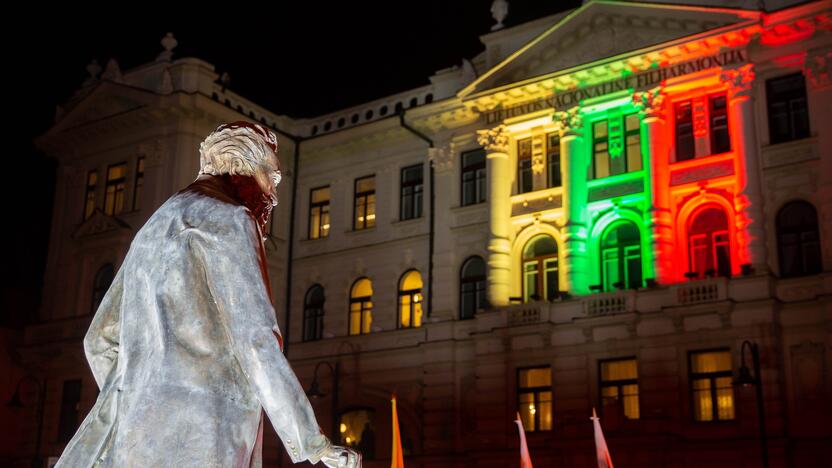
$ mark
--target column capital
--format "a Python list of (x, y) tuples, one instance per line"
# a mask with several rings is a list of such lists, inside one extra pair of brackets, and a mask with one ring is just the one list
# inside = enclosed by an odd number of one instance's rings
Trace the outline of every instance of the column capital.
[(663, 111), (666, 95), (662, 86), (659, 86), (645, 91), (635, 92), (632, 97), (633, 104), (637, 106), (644, 114), (647, 118), (663, 118), (664, 114)]
[(455, 154), (455, 144), (452, 142), (446, 142), (435, 147), (428, 149), (428, 158), (432, 166), (438, 172), (444, 172), (452, 170), (454, 168)]
[(478, 135), (477, 139), (479, 144), (489, 152), (497, 152), (506, 153), (508, 152), (510, 136), (506, 126), (502, 124), (489, 129), (481, 130), (476, 131)]
[(557, 131), (563, 136), (568, 135), (574, 135), (579, 133), (583, 124), (578, 105), (565, 111), (556, 111), (553, 116), (553, 120)]
[(730, 87), (728, 91), (730, 100), (737, 98), (747, 98), (751, 96), (751, 90), (755, 75), (753, 68), (753, 64), (747, 64), (734, 69), (723, 70), (720, 76), (721, 81), (728, 83)]
[(830, 65), (832, 65), (832, 49), (826, 48), (824, 49), (816, 49), (809, 51), (806, 57), (804, 67), (804, 72), (812, 88), (816, 90), (826, 89), (832, 86), (832, 76), (830, 73)]

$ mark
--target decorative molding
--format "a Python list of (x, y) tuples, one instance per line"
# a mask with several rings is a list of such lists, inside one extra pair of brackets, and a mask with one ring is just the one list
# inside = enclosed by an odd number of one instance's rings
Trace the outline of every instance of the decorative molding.
[(494, 152), (507, 153), (509, 146), (510, 136), (506, 126), (501, 124), (490, 129), (482, 130), (477, 130), (478, 137), (477, 139), (479, 144), (489, 152)]
[(454, 166), (456, 151), (456, 146), (452, 141), (440, 146), (428, 149), (428, 158), (434, 168), (438, 172), (445, 172), (453, 170)]
[(610, 185), (611, 184), (598, 185), (589, 189), (588, 197), (588, 201), (592, 202), (615, 197), (643, 192), (644, 188), (643, 179), (640, 178), (635, 180), (630, 180)]
[(578, 105), (566, 111), (556, 111), (553, 116), (553, 122), (554, 120), (556, 130), (562, 135), (575, 134), (579, 133), (582, 127), (582, 118)]
[(100, 209), (96, 209), (90, 217), (82, 223), (75, 231), (72, 236), (76, 240), (111, 232), (122, 231), (130, 231), (131, 228), (129, 224), (113, 216), (109, 216), (103, 213)]
[(811, 50), (806, 58), (804, 72), (808, 78), (812, 89), (818, 90), (827, 88), (832, 86), (832, 77), (830, 77), (830, 62), (832, 62), (832, 49)]
[(664, 117), (663, 109), (666, 96), (663, 92), (663, 87), (659, 86), (646, 91), (635, 92), (632, 97), (633, 103), (643, 111), (647, 117), (660, 118)]
[(753, 64), (747, 64), (737, 68), (723, 71), (720, 75), (720, 81), (730, 83), (729, 92), (731, 94), (730, 98), (739, 97), (743, 97), (750, 96), (750, 93), (755, 76), (755, 72), (753, 70)]
[(715, 178), (734, 174), (734, 160), (724, 160), (715, 163), (672, 171), (671, 176), (670, 185), (675, 186), (707, 179)]

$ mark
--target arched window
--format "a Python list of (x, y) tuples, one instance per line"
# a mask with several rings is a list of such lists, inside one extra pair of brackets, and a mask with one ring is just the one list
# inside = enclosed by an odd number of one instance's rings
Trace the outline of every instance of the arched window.
[(689, 277), (706, 277), (720, 276), (727, 277), (731, 275), (730, 237), (727, 217), (723, 209), (710, 205), (695, 212), (691, 217), (691, 221), (688, 228)]
[(303, 341), (312, 341), (321, 339), (322, 335), (325, 297), (323, 287), (317, 284), (309, 289), (306, 294), (304, 304), (303, 329)]
[(478, 310), (485, 307), (486, 291), (486, 268), (484, 260), (478, 256), (474, 256), (467, 259), (463, 264), (460, 273), (460, 319), (468, 319), (473, 318)]
[(525, 302), (540, 300), (552, 300), (558, 295), (558, 254), (557, 245), (554, 239), (547, 235), (538, 235), (529, 240), (524, 249), (522, 258), (523, 284), (523, 297)]
[(604, 291), (611, 291), (615, 289), (637, 288), (642, 286), (642, 273), (640, 235), (636, 225), (628, 221), (616, 222), (605, 230), (601, 244), (601, 265), (602, 285)]
[(780, 209), (776, 219), (779, 257), (780, 274), (784, 277), (800, 276), (820, 273), (822, 269), (820, 242), (816, 209), (812, 205), (804, 201), (795, 201), (787, 204)]
[(350, 447), (356, 449), (361, 452), (364, 459), (371, 459), (375, 458), (375, 443), (374, 412), (372, 409), (355, 409), (341, 413), (339, 420), (339, 431), (340, 445)]
[(399, 291), (398, 295), (399, 301), (399, 328), (403, 328), (420, 327), (422, 323), (422, 305), (423, 301), (422, 288), (423, 284), (421, 276), (419, 272), (415, 270), (410, 270), (403, 275), (399, 284)]
[(114, 278), (115, 271), (113, 264), (108, 263), (101, 267), (96, 274), (94, 279), (91, 308), (91, 313), (95, 313), (100, 305)]
[(349, 335), (365, 334), (370, 332), (372, 320), (372, 286), (371, 281), (367, 278), (361, 278), (355, 282), (351, 290), (350, 298), (349, 325)]

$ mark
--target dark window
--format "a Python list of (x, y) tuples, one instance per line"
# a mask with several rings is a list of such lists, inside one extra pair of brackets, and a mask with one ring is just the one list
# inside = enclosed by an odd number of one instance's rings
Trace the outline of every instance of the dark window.
[(106, 264), (100, 268), (94, 279), (91, 309), (91, 313), (95, 313), (100, 305), (114, 278), (115, 271), (113, 264)]
[(822, 260), (817, 215), (815, 208), (810, 204), (804, 201), (794, 201), (783, 206), (778, 213), (776, 221), (779, 255), (780, 275), (784, 277), (793, 277), (820, 273), (822, 269)]
[(461, 172), (462, 182), (462, 199), (461, 204), (464, 206), (480, 203), (485, 201), (486, 193), (485, 182), (486, 184), (486, 155), (485, 150), (481, 149), (474, 150), (462, 153), (462, 168)]
[(542, 300), (551, 300), (558, 296), (558, 252), (557, 245), (554, 239), (547, 235), (538, 235), (528, 241), (524, 249), (522, 261), (524, 302)]
[(64, 381), (62, 395), (58, 429), (58, 438), (59, 442), (65, 442), (71, 439), (78, 427), (79, 406), (81, 395), (81, 385), (82, 383), (80, 379)]
[(95, 196), (97, 181), (97, 171), (93, 170), (88, 172), (87, 176), (85, 196), (83, 218), (86, 220), (91, 216), (95, 209)]
[(640, 133), (640, 120), (637, 114), (624, 115), (624, 138), (625, 142), (624, 147), (626, 162), (625, 172), (632, 172), (641, 170), (643, 165), (642, 160)]
[(729, 277), (731, 273), (730, 241), (727, 216), (721, 208), (711, 206), (698, 210), (693, 216), (689, 228), (688, 238), (689, 258), (689, 272), (694, 273), (700, 278), (716, 276)]
[(417, 218), (422, 216), (423, 194), (423, 164), (412, 165), (401, 170), (400, 207), (400, 219), (404, 220)]
[(518, 399), (518, 411), (526, 431), (534, 432), (552, 429), (552, 403), (551, 368), (548, 366), (535, 368), (518, 369), (517, 393)]
[(562, 184), (561, 163), (560, 152), (560, 144), (559, 135), (556, 133), (549, 133), (546, 138), (547, 144), (546, 150), (547, 156), (547, 183), (548, 187), (560, 187)]
[(600, 361), (599, 383), (601, 403), (602, 408), (606, 408), (611, 405), (619, 405), (625, 417), (629, 419), (640, 419), (637, 361), (633, 358)]
[(689, 355), (690, 379), (693, 408), (693, 420), (702, 422), (728, 420), (734, 419), (734, 395), (732, 383), (732, 369), (730, 352), (726, 350), (714, 350), (716, 351), (694, 352)]
[(372, 320), (372, 310), (373, 306), (372, 299), (373, 290), (371, 281), (367, 278), (361, 278), (355, 282), (351, 290), (350, 299), (349, 322), (349, 335), (356, 335), (370, 333)]
[(626, 221), (615, 223), (604, 232), (601, 244), (601, 268), (603, 287), (603, 291), (611, 291), (615, 289), (638, 288), (642, 286), (642, 273), (640, 235), (637, 227), (631, 222)]
[(310, 204), (308, 232), (309, 239), (327, 238), (330, 228), (330, 189), (327, 185), (326, 187), (315, 188), (310, 191)]
[(805, 138), (809, 136), (809, 119), (806, 94), (805, 79), (802, 73), (797, 73), (791, 75), (770, 79), (766, 83), (770, 143), (773, 144)]
[(118, 214), (124, 211), (125, 199), (125, 192), (127, 165), (126, 163), (122, 163), (108, 167), (105, 189), (105, 193), (104, 212), (108, 215), (113, 215)]
[(695, 142), (693, 130), (693, 123), (692, 102), (689, 100), (682, 102), (675, 103), (675, 125), (676, 147), (676, 161), (683, 161), (695, 158)]
[(518, 193), (525, 193), (533, 191), (532, 161), (532, 138), (527, 138), (522, 140), (518, 141)]
[(375, 458), (375, 443), (374, 412), (369, 409), (359, 409), (345, 412), (340, 415), (339, 420), (339, 431), (340, 445), (350, 447), (359, 451), (362, 455), (364, 459), (371, 459)]
[(360, 230), (374, 227), (375, 223), (375, 180), (374, 176), (368, 176), (355, 180), (354, 193), (354, 221), (353, 226), (354, 230)]
[(145, 159), (144, 157), (139, 157), (137, 161), (136, 168), (135, 178), (134, 183), (134, 189), (133, 210), (139, 210), (141, 207), (143, 187), (144, 185)]
[(593, 122), (593, 173), (595, 179), (642, 170), (642, 160), (640, 144), (640, 121), (637, 114), (612, 116), (608, 119)]
[(421, 276), (419, 272), (415, 270), (411, 270), (403, 275), (399, 283), (399, 291), (398, 295), (399, 309), (399, 315), (398, 328), (413, 328), (421, 326), (423, 317), (423, 299), (422, 290), (423, 284)]
[(303, 341), (312, 341), (321, 339), (323, 327), (324, 305), (325, 298), (323, 286), (318, 285), (314, 285), (307, 291), (304, 303), (303, 330)]
[(486, 268), (484, 260), (481, 257), (475, 256), (466, 260), (461, 268), (460, 281), (460, 319), (468, 319), (473, 318), (478, 310), (485, 307), (486, 299)]
[(727, 111), (727, 99), (725, 95), (709, 96), (710, 131), (711, 145), (711, 154), (719, 154), (727, 152), (731, 150)]

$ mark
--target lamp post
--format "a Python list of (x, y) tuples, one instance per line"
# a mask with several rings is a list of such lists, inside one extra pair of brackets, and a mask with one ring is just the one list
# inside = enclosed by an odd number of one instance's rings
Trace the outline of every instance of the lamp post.
[(40, 459), (41, 437), (42, 432), (45, 398), (45, 382), (41, 383), (39, 380), (32, 376), (25, 376), (18, 381), (14, 394), (6, 404), (6, 407), (20, 409), (26, 407), (21, 397), (21, 385), (25, 382), (33, 382), (37, 389), (37, 414), (38, 422), (35, 449), (31, 463), (32, 468), (40, 468), (42, 464)]
[[(741, 364), (735, 384), (745, 387), (754, 386), (756, 391), (756, 399), (759, 424), (762, 464), (764, 468), (769, 467), (765, 421), (765, 417), (763, 396), (758, 345), (747, 340), (742, 343), (741, 350)], [(750, 350), (754, 371), (753, 376), (746, 364), (745, 353), (746, 346)]]
[(320, 391), (318, 384), (318, 371), (322, 364), (328, 367), (333, 378), (332, 397), (332, 431), (333, 437), (338, 436), (340, 442), (340, 434), (338, 422), (338, 398), (340, 367), (340, 363), (336, 361), (334, 366), (326, 361), (321, 361), (316, 364), (313, 375), (313, 380), (309, 388), (306, 393), (310, 399), (317, 399), (325, 397), (327, 395)]

